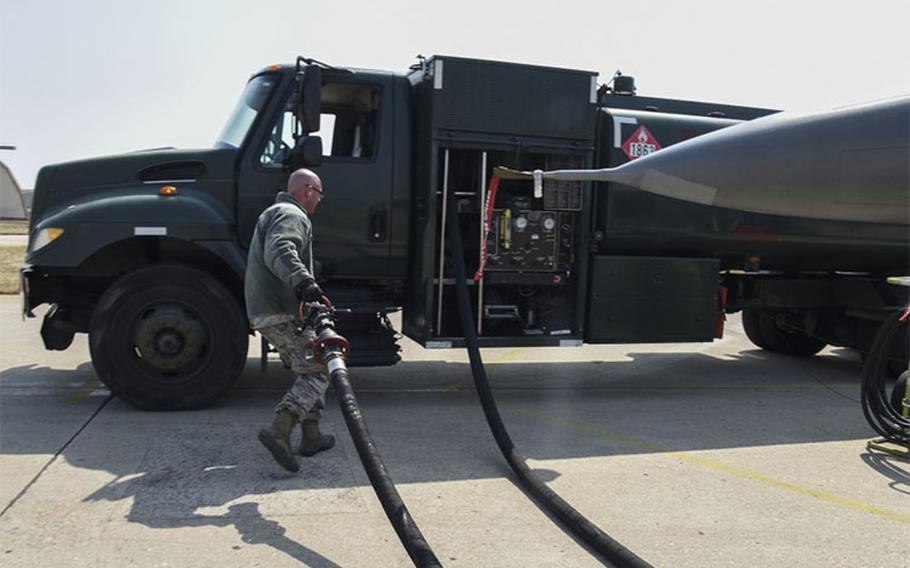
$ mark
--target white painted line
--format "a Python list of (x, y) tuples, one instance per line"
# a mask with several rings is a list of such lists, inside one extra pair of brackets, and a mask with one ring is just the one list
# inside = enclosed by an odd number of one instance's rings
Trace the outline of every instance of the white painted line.
[(140, 227), (136, 226), (138, 227), (134, 227), (134, 236), (167, 236), (167, 227)]

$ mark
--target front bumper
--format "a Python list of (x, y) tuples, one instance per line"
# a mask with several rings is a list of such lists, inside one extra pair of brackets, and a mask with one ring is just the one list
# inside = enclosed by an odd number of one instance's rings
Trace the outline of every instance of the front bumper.
[(31, 310), (32, 306), (30, 304), (30, 278), (35, 274), (31, 264), (26, 264), (21, 267), (19, 273), (20, 287), (20, 296), (22, 303), (22, 318), (24, 322), (26, 317), (30, 318), (34, 318), (35, 316)]

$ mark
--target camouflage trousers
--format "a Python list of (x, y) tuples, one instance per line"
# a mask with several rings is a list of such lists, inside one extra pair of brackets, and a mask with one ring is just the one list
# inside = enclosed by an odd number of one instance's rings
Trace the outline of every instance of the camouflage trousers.
[(328, 385), (328, 378), (325, 372), (325, 367), (316, 362), (313, 356), (312, 342), (315, 335), (310, 329), (302, 329), (295, 320), (263, 327), (257, 330), (278, 352), (282, 360), (296, 374), (296, 380), (276, 407), (276, 412), (286, 409), (291, 411), (301, 422), (305, 419), (320, 420), (325, 406), (325, 396)]

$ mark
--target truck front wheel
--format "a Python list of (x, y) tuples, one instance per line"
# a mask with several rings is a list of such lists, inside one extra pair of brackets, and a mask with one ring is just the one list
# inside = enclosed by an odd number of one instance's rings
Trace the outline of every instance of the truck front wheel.
[(99, 377), (118, 397), (143, 410), (186, 410), (206, 406), (224, 394), (235, 382), (245, 364), (248, 344), (247, 322), (238, 301), (221, 283), (203, 272), (181, 265), (156, 265), (127, 274), (111, 286), (100, 299), (91, 318), (89, 339), (92, 362)]

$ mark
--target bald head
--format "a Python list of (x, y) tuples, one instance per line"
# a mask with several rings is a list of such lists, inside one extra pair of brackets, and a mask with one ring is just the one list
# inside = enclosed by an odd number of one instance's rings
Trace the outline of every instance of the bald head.
[(288, 182), (288, 192), (293, 194), (297, 191), (301, 191), (305, 189), (307, 185), (311, 185), (321, 190), (322, 186), (319, 176), (309, 169), (302, 168), (293, 172), (290, 176)]
[(306, 168), (302, 168), (293, 172), (290, 176), (288, 181), (287, 192), (294, 196), (307, 212), (311, 214), (314, 212), (323, 195), (322, 182), (318, 175)]

